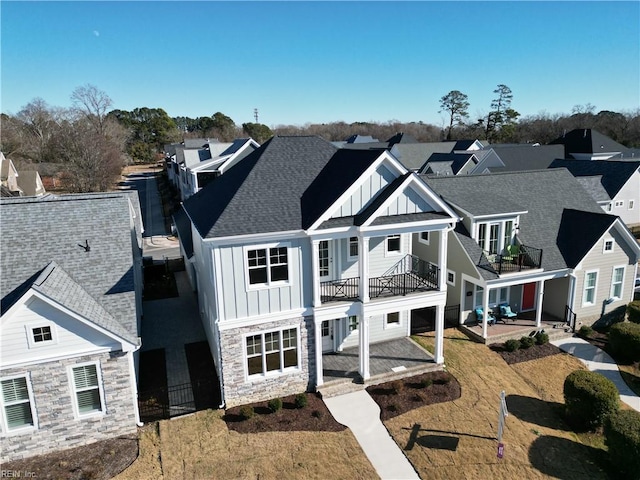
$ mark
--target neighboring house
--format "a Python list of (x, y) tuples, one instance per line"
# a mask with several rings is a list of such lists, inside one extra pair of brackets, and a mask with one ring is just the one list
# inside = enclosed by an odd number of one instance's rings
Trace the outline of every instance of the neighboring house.
[(203, 138), (197, 138), (193, 139), (184, 139), (182, 143), (178, 144), (165, 144), (164, 148), (165, 156), (165, 161), (167, 169), (168, 179), (179, 192), (180, 189), (180, 166), (185, 162), (185, 150), (198, 150), (203, 149), (210, 143), (218, 142), (215, 140), (211, 140)]
[[(211, 158), (203, 160), (198, 163), (187, 166), (187, 162), (185, 162), (185, 182), (182, 193), (183, 199), (185, 200), (214, 180), (255, 150), (260, 146), (257, 142), (250, 138), (235, 139), (227, 148), (219, 152), (211, 152), (211, 149), (208, 150)], [(216, 146), (220, 151), (220, 146), (225, 146), (229, 144), (217, 144)]]
[[(476, 323), (475, 308), (480, 307), (486, 312), (507, 301), (516, 312), (535, 311), (536, 324), (540, 327), (542, 314), (561, 320), (572, 320), (574, 313), (577, 321), (591, 326), (603, 313), (625, 305), (633, 299), (633, 283), (640, 254), (640, 247), (620, 218), (605, 213), (566, 169), (549, 169), (538, 171), (445, 177), (423, 177), (426, 183), (448, 203), (463, 220), (450, 235), (447, 261), (448, 305), (460, 305), (460, 324)], [(431, 241), (428, 245), (415, 244), (414, 253), (425, 259), (434, 258), (438, 242)], [(486, 316), (482, 333), (486, 340), (488, 334)]]
[(3, 196), (20, 196), (24, 194), (18, 183), (18, 177), (19, 175), (16, 168), (11, 160), (5, 157), (1, 151), (0, 154), (0, 184), (3, 188)]
[[(279, 137), (275, 136), (217, 180), (187, 200), (175, 219), (184, 255), (190, 258), (202, 317), (214, 360), (225, 404), (231, 406), (314, 389), (323, 385), (323, 355), (351, 347), (358, 347), (359, 373), (364, 380), (369, 379), (369, 344), (407, 336), (411, 331), (411, 310), (432, 306), (436, 313), (435, 363), (444, 363), (442, 345), (446, 293), (445, 268), (448, 232), (459, 219), (426, 185), (385, 150), (361, 150), (339, 149), (318, 137)], [(413, 235), (438, 239), (437, 259), (429, 264), (412, 255)]]
[(564, 159), (589, 160), (628, 159), (633, 159), (633, 152), (623, 145), (593, 129), (576, 129), (565, 133), (560, 137), (548, 143), (551, 144), (556, 144), (564, 146)]
[(434, 153), (429, 158), (425, 164), (420, 169), (418, 173), (438, 175), (460, 175), (469, 174), (475, 167), (478, 161), (474, 153)]
[(477, 162), (476, 166), (468, 173), (475, 174), (480, 174), (524, 171), (529, 170), (546, 169), (556, 159), (563, 158), (564, 152), (563, 147), (559, 145), (519, 144), (494, 144), (474, 152)]
[(606, 212), (619, 216), (626, 225), (630, 227), (640, 225), (640, 161), (618, 161), (612, 160), (604, 161), (560, 160), (553, 161), (549, 168), (564, 168), (568, 169)]
[(46, 192), (44, 185), (38, 171), (29, 170), (25, 171), (21, 171), (18, 177), (18, 184), (20, 188), (24, 193), (25, 196), (40, 196), (45, 194)]
[(133, 192), (11, 198), (0, 201), (0, 212), (5, 226), (1, 234), (0, 399), (0, 436), (2, 461), (38, 455), (136, 432), (136, 426), (139, 422), (136, 377), (142, 300), (141, 245), (142, 225), (137, 193)]

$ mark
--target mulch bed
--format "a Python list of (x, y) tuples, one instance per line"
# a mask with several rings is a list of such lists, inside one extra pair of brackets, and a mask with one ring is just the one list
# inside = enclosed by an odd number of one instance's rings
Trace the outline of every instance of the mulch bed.
[(137, 437), (120, 437), (93, 443), (88, 446), (74, 448), (21, 460), (2, 463), (3, 478), (6, 471), (16, 477), (60, 480), (64, 479), (73, 480), (82, 480), (86, 479), (99, 480), (108, 480), (124, 470), (138, 457), (138, 442)]
[(246, 419), (241, 415), (241, 406), (227, 409), (223, 418), (229, 429), (242, 433), (251, 433), (275, 431), (321, 431), (338, 432), (347, 428), (335, 420), (320, 397), (314, 393), (306, 393), (307, 401), (307, 406), (300, 408), (296, 408), (295, 401), (295, 396), (284, 397), (281, 411), (273, 412), (269, 409), (267, 401), (254, 403), (248, 406), (253, 407), (255, 413), (252, 418)]
[(461, 394), (461, 387), (456, 378), (448, 372), (438, 371), (419, 375), (368, 387), (366, 390), (381, 409), (380, 418), (384, 421), (396, 417), (414, 409), (427, 405), (457, 400)]
[(534, 345), (525, 349), (521, 348), (513, 352), (506, 351), (503, 344), (494, 344), (490, 346), (490, 349), (500, 354), (507, 364), (513, 364), (538, 359), (557, 354), (562, 353), (562, 350), (555, 346), (549, 343), (541, 345)]

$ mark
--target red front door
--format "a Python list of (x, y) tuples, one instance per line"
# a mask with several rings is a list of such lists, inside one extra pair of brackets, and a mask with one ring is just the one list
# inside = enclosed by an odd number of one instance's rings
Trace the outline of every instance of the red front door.
[(535, 283), (528, 283), (523, 286), (523, 293), (522, 306), (521, 310), (525, 311), (534, 309), (535, 305), (535, 301), (536, 285)]

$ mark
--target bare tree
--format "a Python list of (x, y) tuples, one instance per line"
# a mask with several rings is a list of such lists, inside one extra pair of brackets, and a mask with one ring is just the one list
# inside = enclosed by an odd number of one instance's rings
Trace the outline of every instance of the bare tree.
[(71, 95), (74, 111), (83, 116), (91, 123), (99, 134), (104, 135), (106, 132), (107, 115), (113, 103), (110, 97), (104, 92), (93, 85), (87, 84), (87, 85), (76, 88)]

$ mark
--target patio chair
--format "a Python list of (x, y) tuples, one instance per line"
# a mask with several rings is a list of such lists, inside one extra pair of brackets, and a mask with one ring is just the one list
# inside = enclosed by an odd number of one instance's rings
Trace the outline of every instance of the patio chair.
[(500, 318), (504, 319), (508, 319), (515, 320), (517, 317), (517, 313), (512, 311), (509, 304), (505, 302), (506, 303), (501, 303), (499, 306), (499, 314)]
[(506, 254), (502, 257), (504, 261), (509, 261), (513, 263), (515, 263), (518, 261), (520, 252), (520, 246), (518, 245), (513, 244), (512, 246), (511, 244), (506, 247)]
[[(484, 317), (484, 313), (482, 308), (476, 308), (475, 311), (476, 316), (478, 323), (482, 322)], [(487, 322), (490, 326), (495, 324), (496, 322), (496, 318), (490, 311), (487, 316)]]

